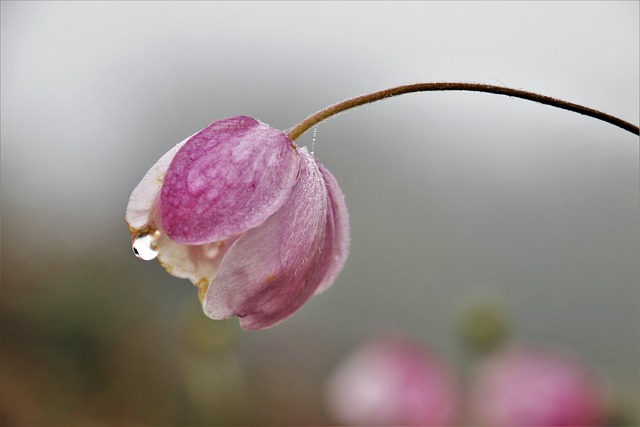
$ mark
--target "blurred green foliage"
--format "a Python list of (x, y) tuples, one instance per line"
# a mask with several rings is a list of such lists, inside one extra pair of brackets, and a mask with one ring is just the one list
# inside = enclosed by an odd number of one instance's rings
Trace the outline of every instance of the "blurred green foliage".
[[(318, 410), (310, 410), (309, 393), (290, 386), (296, 375), (296, 364), (272, 365), (272, 356), (263, 355), (264, 364), (254, 364), (252, 357), (245, 361), (240, 357), (239, 328), (236, 320), (212, 321), (202, 314), (195, 292), (186, 281), (176, 281), (184, 287), (185, 299), (180, 294), (162, 295), (158, 290), (167, 289), (134, 260), (137, 269), (128, 269), (119, 257), (101, 257), (91, 253), (81, 257), (71, 257), (52, 252), (37, 260), (3, 252), (1, 324), (2, 340), (2, 377), (1, 424), (19, 426), (42, 425), (222, 425), (317, 423), (323, 420)], [(280, 377), (280, 387), (272, 381)], [(177, 282), (167, 275), (166, 282)]]

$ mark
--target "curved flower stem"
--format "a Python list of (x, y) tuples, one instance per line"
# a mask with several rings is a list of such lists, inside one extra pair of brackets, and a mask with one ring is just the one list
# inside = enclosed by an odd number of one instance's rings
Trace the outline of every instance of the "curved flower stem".
[(590, 108), (569, 102), (527, 91), (492, 85), (473, 83), (451, 82), (438, 82), (434, 83), (421, 83), (398, 86), (346, 100), (328, 107), (308, 117), (292, 129), (287, 135), (293, 142), (310, 128), (332, 116), (346, 110), (387, 98), (413, 92), (438, 91), (463, 91), (482, 92), (516, 97), (567, 110), (595, 118), (617, 126), (636, 135), (640, 133), (638, 126), (603, 112)]

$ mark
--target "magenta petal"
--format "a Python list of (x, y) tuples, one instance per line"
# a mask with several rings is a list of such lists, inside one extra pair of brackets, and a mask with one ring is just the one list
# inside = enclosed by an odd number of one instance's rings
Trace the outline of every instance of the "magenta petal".
[(162, 228), (173, 241), (186, 244), (201, 244), (225, 239), (244, 232), (261, 224), (282, 206), (288, 198), (298, 173), (299, 158), (292, 142), (282, 131), (274, 129), (249, 117), (240, 116), (217, 121), (193, 136), (176, 154), (167, 171), (160, 197)]
[(344, 196), (334, 176), (322, 165), (318, 164), (319, 169), (323, 176), (325, 182), (328, 194), (327, 203), (327, 220), (324, 245), (320, 268), (322, 276), (321, 281), (314, 294), (319, 294), (323, 292), (331, 286), (344, 266), (348, 257), (350, 241), (350, 235), (349, 218)]
[(290, 316), (312, 296), (320, 281), (317, 268), (325, 238), (327, 194), (323, 178), (315, 162), (303, 147), (300, 152), (300, 173), (289, 198), (282, 208), (258, 227), (247, 232), (234, 243), (224, 257), (217, 275), (208, 289), (203, 305), (205, 313), (213, 319), (222, 319), (238, 315), (242, 328), (251, 330), (267, 328), (275, 325)]

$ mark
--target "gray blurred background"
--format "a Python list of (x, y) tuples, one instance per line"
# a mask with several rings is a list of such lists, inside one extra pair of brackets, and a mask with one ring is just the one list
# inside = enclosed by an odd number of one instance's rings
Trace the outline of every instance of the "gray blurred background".
[[(155, 262), (142, 262), (132, 255), (123, 213), (130, 193), (149, 167), (174, 144), (217, 119), (247, 114), (284, 131), (321, 108), (344, 99), (400, 84), (427, 81), (470, 81), (520, 88), (579, 103), (639, 123), (639, 2), (1, 2), (2, 422), (8, 425), (98, 425), (331, 424), (322, 402), (323, 378), (344, 353), (380, 328), (394, 327), (415, 335), (463, 371), (466, 358), (460, 340), (459, 319), (469, 307), (486, 303), (498, 309), (508, 325), (510, 340), (561, 345), (580, 355), (604, 379), (629, 423), (638, 423), (640, 309), (639, 138), (610, 125), (572, 113), (505, 97), (474, 93), (433, 93), (404, 95), (342, 114), (318, 126), (313, 150), (339, 180), (350, 210), (352, 233), (351, 257), (335, 285), (276, 328), (250, 333), (239, 330), (236, 319), (216, 323), (202, 316), (194, 287), (169, 275)], [(311, 131), (297, 141), (311, 147)]]

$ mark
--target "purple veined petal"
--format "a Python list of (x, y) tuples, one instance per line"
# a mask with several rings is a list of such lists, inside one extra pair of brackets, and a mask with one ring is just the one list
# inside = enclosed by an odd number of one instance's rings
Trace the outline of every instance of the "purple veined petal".
[(176, 145), (166, 153), (152, 166), (132, 192), (126, 211), (125, 218), (134, 237), (142, 232), (150, 234), (152, 246), (157, 253), (158, 261), (171, 275), (189, 280), (200, 287), (209, 284), (215, 275), (222, 257), (233, 240), (190, 246), (180, 244), (172, 241), (162, 230), (158, 205), (160, 193), (165, 174), (172, 160), (178, 151), (191, 137), (191, 136)]
[(212, 319), (223, 319), (238, 315), (242, 328), (249, 330), (263, 329), (274, 326), (294, 313), (312, 296), (319, 282), (317, 267), (325, 237), (327, 200), (326, 187), (315, 162), (304, 147), (299, 152), (301, 161), (299, 176), (287, 202), (261, 225), (245, 233), (233, 244), (224, 257), (217, 275), (207, 291), (203, 305), (204, 313)]
[(144, 176), (141, 181), (134, 189), (131, 195), (126, 210), (125, 219), (131, 231), (137, 230), (141, 231), (149, 225), (152, 219), (152, 211), (155, 209), (156, 199), (160, 193), (166, 172), (171, 162), (178, 151), (191, 137), (189, 137), (176, 145), (159, 159), (148, 171)]
[(295, 182), (299, 167), (299, 158), (295, 146), (285, 133), (261, 123), (250, 117), (240, 116), (217, 121), (193, 136), (176, 154), (167, 171), (160, 195), (160, 205), (163, 228), (172, 240), (181, 243), (194, 245), (223, 240), (251, 229), (261, 224), (278, 210), (287, 200)]
[(315, 292), (316, 295), (321, 293), (328, 289), (333, 283), (344, 266), (349, 253), (350, 237), (349, 216), (344, 196), (334, 176), (322, 165), (318, 163), (319, 169), (325, 181), (328, 195), (327, 202), (327, 220), (325, 241), (323, 249), (323, 255), (320, 268), (322, 276), (321, 281)]

